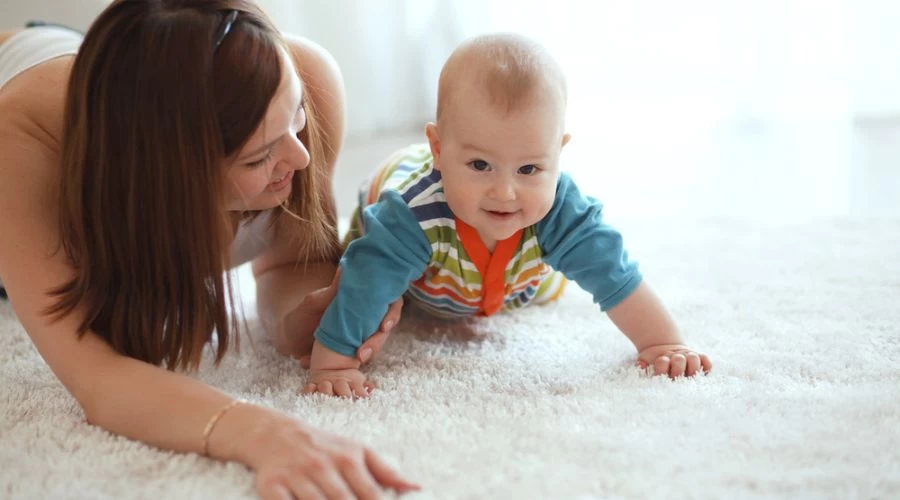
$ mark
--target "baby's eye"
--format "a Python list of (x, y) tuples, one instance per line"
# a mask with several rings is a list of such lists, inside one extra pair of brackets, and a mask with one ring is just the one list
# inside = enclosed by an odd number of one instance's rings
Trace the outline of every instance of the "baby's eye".
[(531, 164), (520, 167), (518, 170), (519, 173), (525, 175), (532, 175), (538, 172), (538, 170), (539, 170), (537, 166), (532, 164)]
[(481, 172), (487, 171), (490, 169), (490, 165), (486, 162), (482, 160), (474, 160), (468, 164), (473, 170)]

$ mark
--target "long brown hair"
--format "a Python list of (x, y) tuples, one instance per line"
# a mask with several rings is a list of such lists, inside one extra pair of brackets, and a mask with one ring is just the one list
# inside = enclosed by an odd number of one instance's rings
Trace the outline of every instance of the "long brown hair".
[[(226, 272), (233, 229), (223, 200), (224, 159), (240, 150), (260, 124), (281, 80), (280, 50), (287, 48), (279, 33), (254, 2), (247, 0), (116, 0), (101, 13), (87, 33), (72, 67), (65, 106), (60, 201), (62, 246), (75, 268), (74, 278), (51, 292), (59, 299), (47, 312), (58, 318), (78, 309), (84, 312), (78, 335), (92, 330), (125, 355), (173, 369), (198, 367), (204, 346), (217, 334), (216, 364), (222, 359), (231, 342), (236, 342), (237, 321), (227, 311), (235, 302)], [(295, 176), (291, 197), (273, 220), (290, 213), (301, 220), (310, 245), (325, 249), (334, 238), (332, 224), (317, 186), (327, 172), (321, 162), (322, 139), (313, 121), (300, 136), (310, 151), (312, 165)], [(240, 11), (220, 47), (215, 40), (228, 13)]]

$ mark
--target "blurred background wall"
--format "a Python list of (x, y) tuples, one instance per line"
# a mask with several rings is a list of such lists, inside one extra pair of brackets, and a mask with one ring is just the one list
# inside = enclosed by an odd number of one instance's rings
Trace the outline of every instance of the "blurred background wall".
[[(542, 41), (558, 57), (570, 80), (568, 127), (574, 138), (564, 153), (563, 166), (615, 213), (660, 215), (730, 215), (782, 217), (826, 215), (900, 215), (900, 2), (885, 0), (684, 0), (581, 1), (491, 0), (259, 0), (281, 29), (309, 37), (331, 51), (343, 70), (347, 90), (348, 146), (340, 166), (347, 177), (359, 178), (385, 154), (409, 141), (423, 140), (422, 127), (433, 116), (438, 72), (453, 47), (467, 36), (490, 31), (516, 31)], [(106, 1), (4, 0), (0, 6), (0, 21), (9, 27), (36, 17), (86, 28)], [(338, 188), (343, 212), (352, 199), (352, 185)]]

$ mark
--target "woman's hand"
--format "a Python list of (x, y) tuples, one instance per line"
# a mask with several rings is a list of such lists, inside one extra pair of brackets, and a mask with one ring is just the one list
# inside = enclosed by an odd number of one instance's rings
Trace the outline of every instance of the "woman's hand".
[[(314, 341), (314, 333), (326, 309), (336, 295), (341, 272), (339, 267), (330, 286), (313, 291), (306, 295), (298, 307), (288, 314), (278, 330), (276, 342), (283, 346), (283, 350), (299, 360), (303, 368), (308, 368), (310, 356)], [(357, 351), (356, 357), (361, 363), (365, 363), (382, 348), (393, 328), (400, 319), (403, 305), (402, 296), (390, 306), (377, 332), (364, 342)]]
[(243, 462), (257, 472), (256, 485), (258, 495), (265, 500), (320, 499), (381, 499), (383, 489), (391, 489), (401, 493), (418, 490), (418, 486), (406, 480), (371, 450), (353, 441), (307, 426), (296, 420), (273, 412), (273, 418), (245, 435), (240, 444), (242, 448), (239, 452)]

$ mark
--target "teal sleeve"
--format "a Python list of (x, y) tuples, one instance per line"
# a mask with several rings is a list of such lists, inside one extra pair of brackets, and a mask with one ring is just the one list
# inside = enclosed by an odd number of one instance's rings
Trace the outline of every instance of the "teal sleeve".
[(390, 304), (402, 296), (411, 282), (420, 277), (424, 272), (432, 254), (431, 246), (415, 217), (399, 194), (394, 191), (385, 191), (377, 203), (365, 208), (362, 214), (365, 234), (351, 243), (340, 261), (341, 275), (338, 290), (334, 299), (325, 312), (315, 333), (316, 339), (329, 349), (346, 356), (355, 357), (357, 349), (366, 339), (377, 331)]
[(594, 302), (600, 305), (601, 310), (606, 311), (621, 302), (640, 284), (642, 277), (636, 262), (629, 260), (620, 232), (603, 222), (601, 204), (595, 199), (582, 195), (569, 175), (562, 173), (558, 182), (555, 202), (548, 215), (537, 224), (538, 238), (546, 263), (593, 295)]

